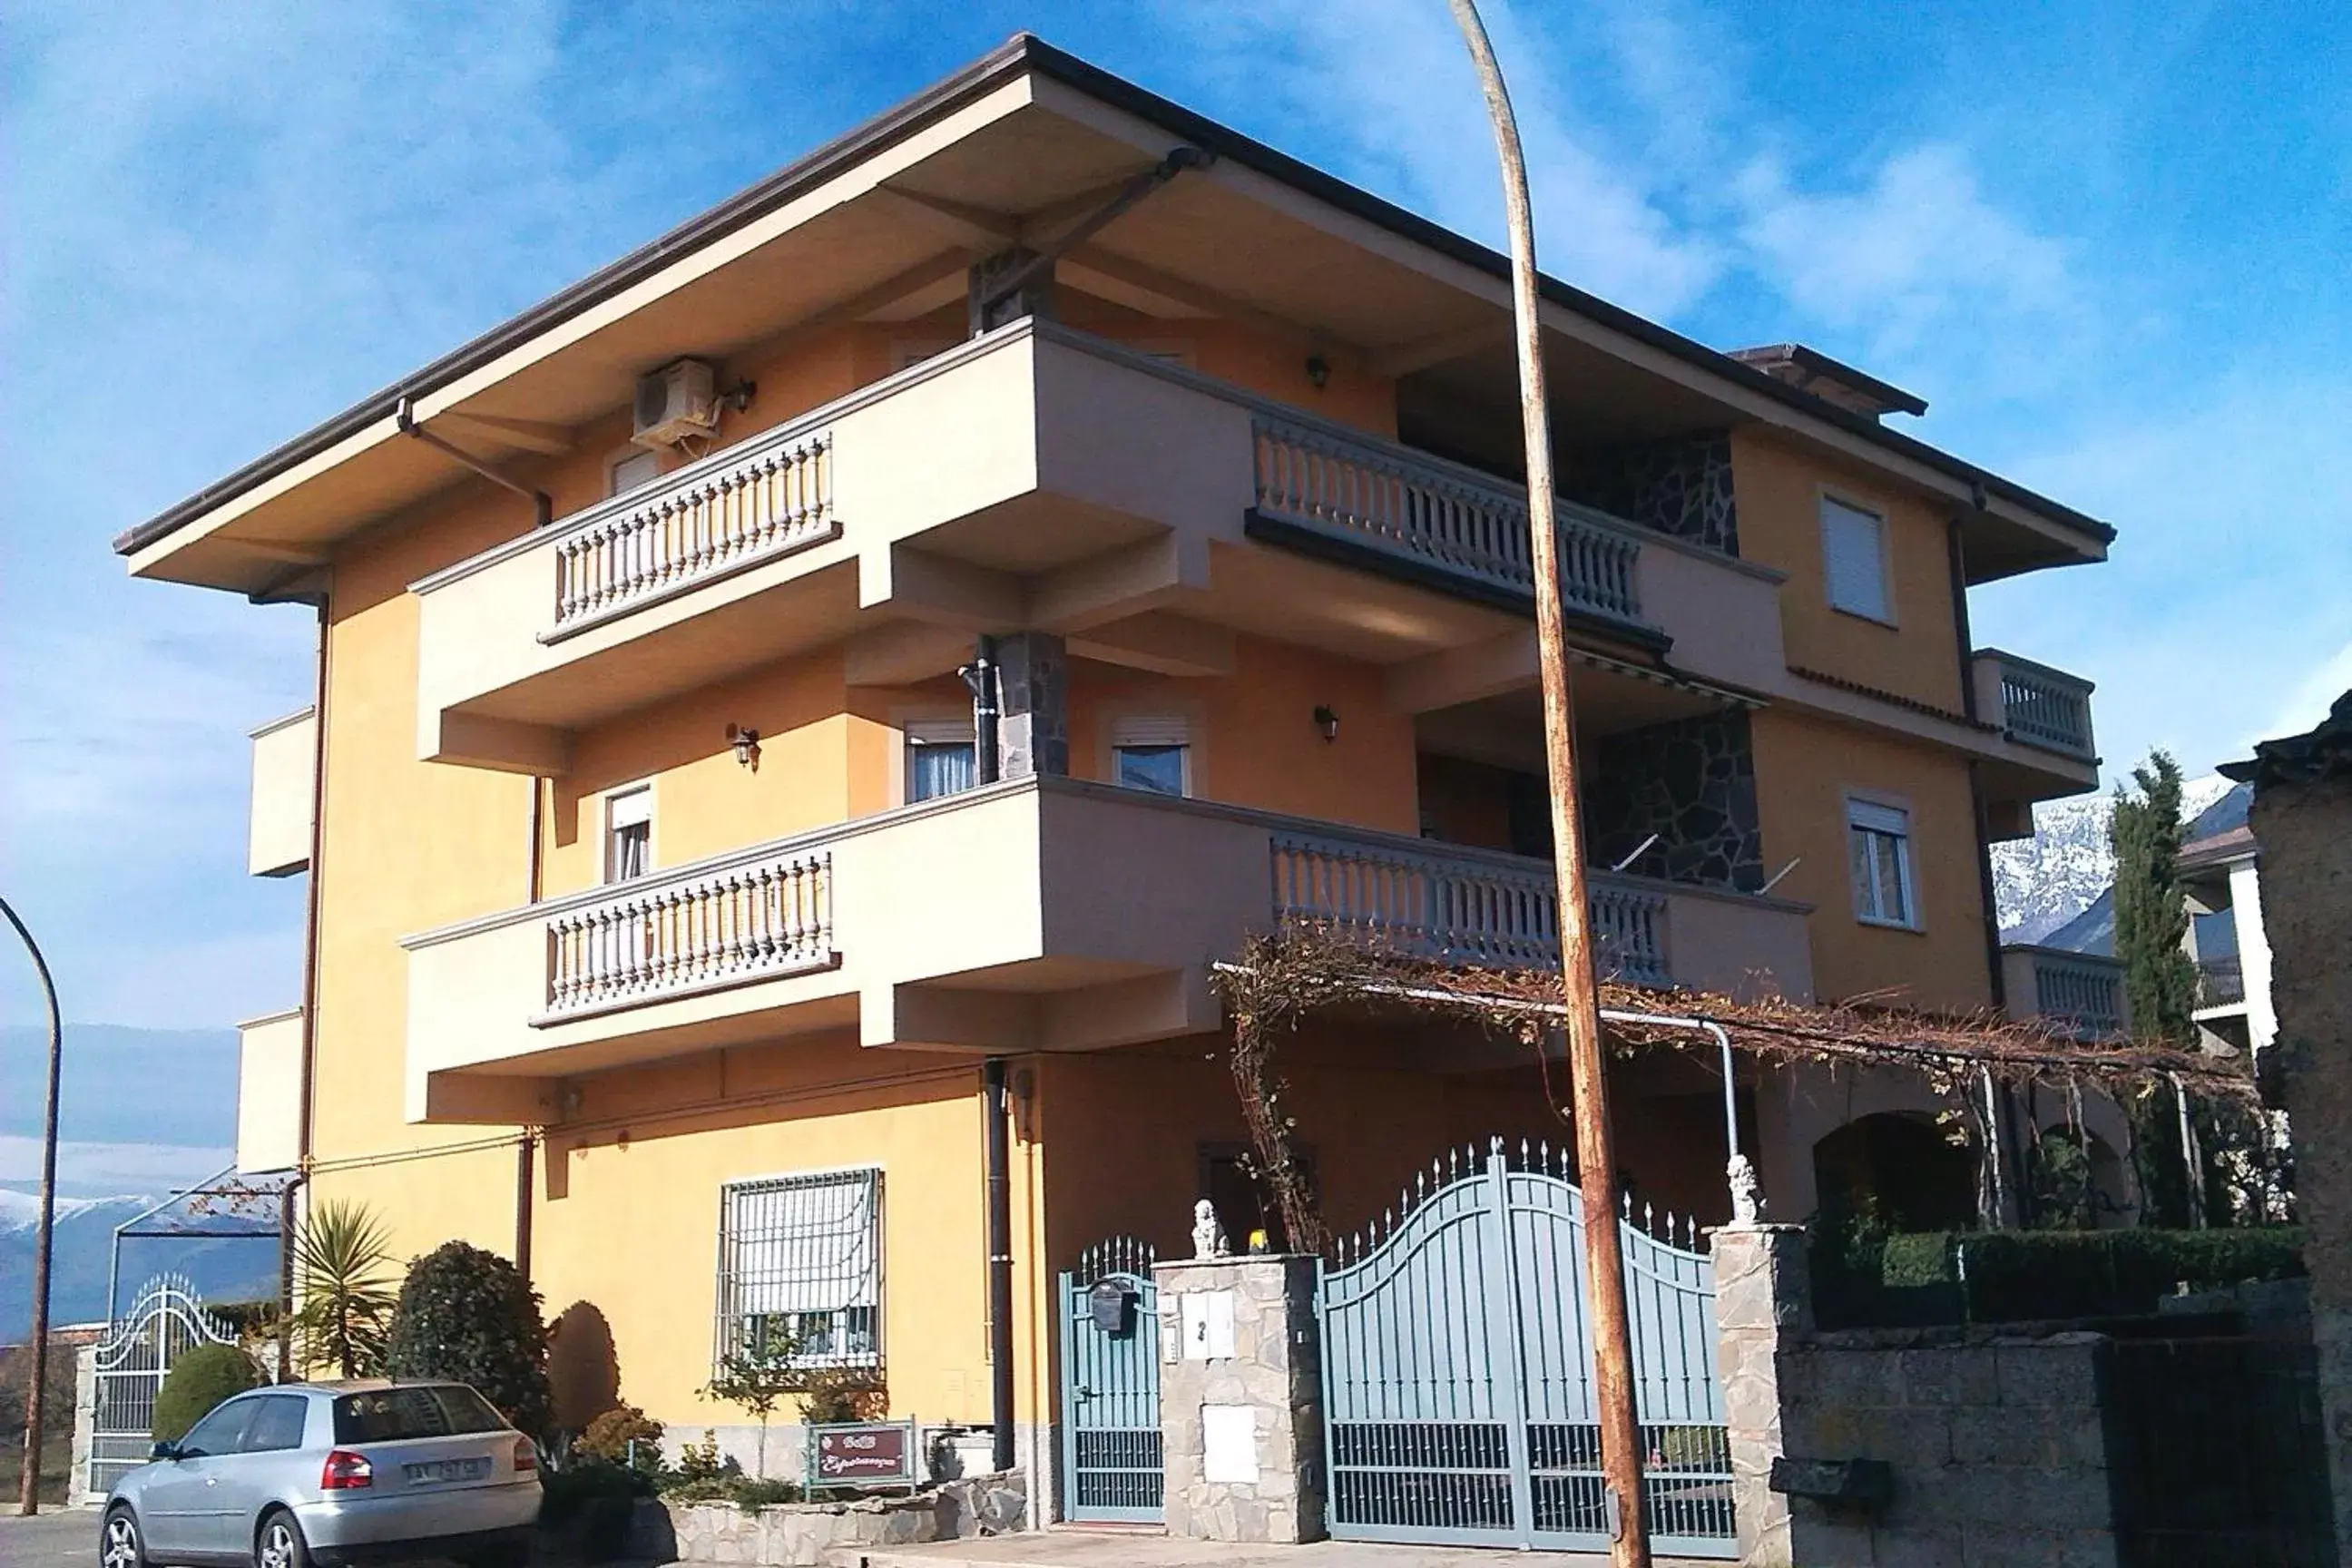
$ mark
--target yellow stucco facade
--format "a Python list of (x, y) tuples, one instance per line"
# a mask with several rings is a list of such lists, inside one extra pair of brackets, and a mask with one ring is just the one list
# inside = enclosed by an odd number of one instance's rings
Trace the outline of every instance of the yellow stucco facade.
[[(373, 414), (247, 489), (122, 547), (139, 572), (325, 603), (307, 1118), (256, 1148), (298, 1147), (311, 1201), (355, 1198), (383, 1216), (403, 1258), (457, 1237), (529, 1258), (550, 1316), (608, 1331), (622, 1396), (687, 1433), (742, 1419), (709, 1400), (727, 1184), (843, 1169), (881, 1172), (880, 1363), (891, 1410), (976, 1424), (992, 1415), (982, 1209), (983, 1059), (1010, 1062), (1015, 1418), (1055, 1417), (1054, 1273), (1114, 1230), (1179, 1250), (1211, 1163), (1244, 1138), (1208, 966), (1279, 921), (1307, 914), (1462, 952), (1498, 933), (1422, 929), (1511, 905), (1549, 875), (1512, 815), (1542, 756), (1526, 579), (1503, 296), (1496, 279), (1262, 174), (1234, 184), (1188, 174), (1162, 200), (1183, 222), (1105, 231), (1150, 259), (1081, 246), (1055, 264), (1048, 320), (968, 333), (967, 268), (1019, 227), (990, 213), (1080, 211), (1134, 155), (1072, 116), (1023, 121), (1024, 155), (953, 161), (992, 107), (869, 157), (933, 158), (940, 190), (995, 169), (987, 193), (909, 195), (863, 164), (534, 331), (417, 395), (410, 413), (549, 501), (551, 521)], [(1727, 428), (1738, 552), (1642, 519), (1584, 519), (1584, 557), (1621, 574), (1579, 606), (1576, 676), (1588, 792), (1622, 754), (1661, 758), (1623, 811), (1740, 821), (1735, 853), (1604, 879), (1673, 984), (1976, 1009), (1993, 999), (1978, 837), (1982, 779), (2017, 803), (2088, 786), (2095, 762), (2035, 750), (1969, 705), (1950, 531), (1967, 529), (2006, 571), (2095, 555), (2061, 508), (1881, 441), (1691, 344), (1671, 386), (1656, 353), (1587, 322), (1560, 439), (1673, 447)], [(1517, 1046), (1340, 1016), (1303, 1031), (1287, 1068), (1334, 1225), (1361, 1225), (1433, 1154), (1490, 1136), (1558, 1138), (1561, 1079)], [(972, 720), (960, 666), (982, 637), (1035, 639), (1067, 777), (1001, 780), (957, 798), (909, 800), (908, 733)], [(1632, 1178), (1676, 1213), (1721, 1217), (1721, 1086), (1688, 1064), (1624, 1068), (1617, 1131)], [(724, 402), (715, 428), (659, 455), (660, 480), (613, 500), (634, 376), (684, 354), (713, 360)], [(1830, 605), (1821, 530), (1824, 497), (1883, 519), (1888, 616), (1868, 620)], [(1857, 918), (1848, 816), (1853, 800), (1904, 814), (1914, 910), (1902, 924)], [(786, 544), (741, 500), (728, 464), (769, 431), (803, 438)], [(1119, 744), (1182, 748), (1182, 800), (1117, 787)], [(649, 790), (646, 863), (621, 878), (606, 839), (611, 796)], [(1738, 786), (1693, 802), (1667, 774), (1705, 745)], [(566, 625), (560, 574), (589, 561), (610, 599)], [(299, 1114), (280, 1069), (250, 1097), (257, 1117)], [(275, 780), (268, 810), (308, 809), (294, 779)], [(1806, 1152), (1765, 1140), (1767, 1182)], [(559, 989), (560, 962), (590, 969), (583, 1001)], [(758, 732), (756, 767), (737, 757), (730, 731)], [(1750, 1130), (1772, 1100), (1742, 1089)]]

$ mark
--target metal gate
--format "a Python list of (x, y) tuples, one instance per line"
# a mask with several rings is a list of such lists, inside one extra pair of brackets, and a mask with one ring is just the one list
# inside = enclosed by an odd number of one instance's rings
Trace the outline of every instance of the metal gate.
[(95, 1407), (88, 1469), (89, 1492), (102, 1497), (127, 1470), (148, 1461), (151, 1447), (155, 1398), (167, 1371), (188, 1350), (204, 1343), (235, 1344), (235, 1331), (202, 1304), (190, 1279), (169, 1272), (152, 1279), (142, 1289), (126, 1319), (96, 1346), (93, 1358)]
[[(1497, 1139), (1486, 1149), (1449, 1152), (1403, 1194), (1402, 1213), (1344, 1243), (1319, 1279), (1331, 1535), (1344, 1539), (1607, 1551), (1609, 1535), (1593, 1392), (1580, 1191), (1566, 1178), (1567, 1152), (1522, 1144), (1513, 1152)], [(1713, 1271), (1688, 1221), (1680, 1223), (1680, 1247), (1648, 1234), (1622, 1220), (1647, 1505), (1654, 1542), (1660, 1553), (1727, 1558), (1736, 1555), (1729, 1455), (1717, 1373)]]
[(1076, 1269), (1060, 1274), (1063, 1436), (1063, 1517), (1069, 1521), (1158, 1521), (1162, 1518), (1162, 1468), (1157, 1292), (1150, 1272), (1155, 1255), (1149, 1245), (1130, 1237), (1114, 1237), (1084, 1249)]

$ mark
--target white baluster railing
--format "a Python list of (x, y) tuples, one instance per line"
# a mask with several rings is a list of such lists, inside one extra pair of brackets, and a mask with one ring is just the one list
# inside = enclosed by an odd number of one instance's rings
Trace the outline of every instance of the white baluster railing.
[[(1265, 517), (1337, 531), (1370, 545), (1496, 586), (1528, 592), (1534, 582), (1524, 489), (1469, 470), (1364, 440), (1262, 416), (1254, 420), (1256, 510)], [(1564, 499), (1559, 502), (1558, 549), (1562, 595), (1568, 606), (1632, 623), (1641, 619), (1636, 577), (1639, 541)]]
[(2124, 1024), (2123, 965), (2118, 960), (2093, 954), (2070, 955), (2038, 951), (2033, 953), (2032, 967), (2036, 1011), (2040, 1016), (2074, 1026), (2077, 1032), (2094, 1036), (2110, 1036), (2121, 1033)]
[(663, 998), (690, 991), (829, 965), (834, 960), (830, 854), (818, 851), (755, 861), (680, 882), (618, 887), (611, 897), (548, 920), (548, 1012), (551, 1017)]
[(556, 626), (569, 627), (632, 607), (658, 594), (829, 535), (835, 531), (830, 432), (798, 430), (754, 442), (721, 468), (692, 468), (575, 529), (556, 548)]
[(2096, 758), (2090, 709), (2092, 684), (2076, 677), (1990, 649), (1976, 656), (1992, 665), (1999, 702), (1998, 714), (1991, 715), (2011, 737), (2036, 746), (2084, 760)]
[[(1556, 883), (1549, 862), (1523, 858), (1474, 858), (1415, 851), (1370, 840), (1276, 833), (1270, 847), (1275, 911), (1278, 923), (1306, 925), (1334, 940), (1403, 955), (1499, 967), (1544, 967), (1559, 963)], [(1591, 920), (1600, 973), (1637, 984), (1670, 984), (1665, 949), (1666, 900), (1661, 893), (1596, 876), (1590, 882)]]

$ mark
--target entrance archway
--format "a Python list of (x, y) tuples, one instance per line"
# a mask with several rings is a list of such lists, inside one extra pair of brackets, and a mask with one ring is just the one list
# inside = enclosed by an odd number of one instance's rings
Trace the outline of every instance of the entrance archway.
[(1966, 1143), (1956, 1143), (1926, 1114), (1881, 1112), (1863, 1116), (1822, 1137), (1813, 1148), (1814, 1173), (1823, 1209), (1849, 1214), (1872, 1213), (1892, 1230), (1910, 1232), (1965, 1228), (1977, 1220), (1977, 1151)]

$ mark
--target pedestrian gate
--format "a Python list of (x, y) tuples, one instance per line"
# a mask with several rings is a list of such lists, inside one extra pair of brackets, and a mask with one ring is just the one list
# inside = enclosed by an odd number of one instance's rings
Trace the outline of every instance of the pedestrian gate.
[(88, 1469), (89, 1493), (102, 1498), (124, 1473), (150, 1459), (155, 1397), (167, 1372), (185, 1352), (205, 1343), (235, 1344), (232, 1329), (202, 1304), (189, 1279), (167, 1272), (143, 1285), (126, 1319), (94, 1348), (94, 1407)]
[[(1486, 1151), (1454, 1151), (1413, 1181), (1399, 1215), (1344, 1242), (1319, 1279), (1330, 1532), (1336, 1538), (1607, 1551), (1610, 1536), (1594, 1394), (1580, 1192), (1566, 1178), (1567, 1152), (1493, 1142)], [(1662, 1554), (1736, 1556), (1729, 1459), (1717, 1368), (1713, 1272), (1690, 1224), (1665, 1220), (1664, 1241), (1621, 1219), (1652, 1542)]]
[(1162, 1516), (1162, 1470), (1157, 1290), (1151, 1276), (1152, 1248), (1132, 1237), (1114, 1237), (1084, 1249), (1076, 1269), (1060, 1274), (1062, 1384), (1063, 1517), (1071, 1521), (1159, 1521)]

